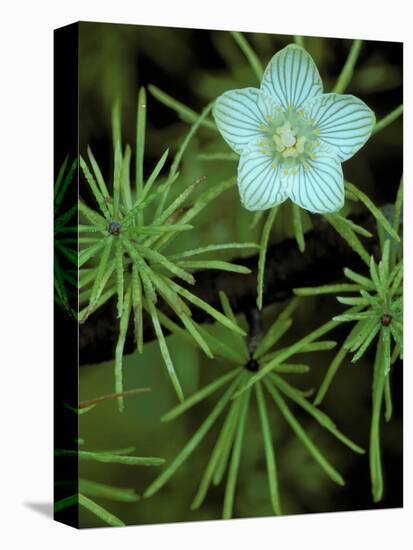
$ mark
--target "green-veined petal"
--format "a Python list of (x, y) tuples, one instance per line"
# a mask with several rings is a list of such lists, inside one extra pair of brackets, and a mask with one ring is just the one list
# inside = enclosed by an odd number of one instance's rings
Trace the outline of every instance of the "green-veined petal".
[(268, 209), (283, 202), (287, 198), (287, 194), (282, 187), (280, 175), (282, 170), (279, 165), (274, 164), (272, 155), (258, 143), (254, 143), (249, 145), (242, 153), (238, 167), (238, 176), (237, 181), (242, 204), (246, 209), (251, 211)]
[(329, 146), (337, 155), (341, 161), (345, 161), (354, 155), (366, 142), (369, 138), (375, 125), (375, 116), (373, 111), (362, 101), (355, 96), (331, 93), (328, 93), (314, 99), (307, 103), (304, 108), (307, 117), (314, 119), (314, 123), (319, 132), (319, 140)]
[(241, 154), (245, 147), (252, 141), (263, 135), (262, 125), (267, 123), (266, 117), (275, 113), (277, 106), (269, 96), (258, 89), (250, 87), (236, 90), (231, 90), (226, 92), (217, 98), (213, 108), (213, 115), (218, 128), (223, 137), (228, 144), (236, 153)]
[(312, 58), (302, 47), (291, 44), (273, 56), (265, 70), (261, 85), (261, 89), (271, 95), (274, 101), (286, 109), (292, 106), (298, 109), (306, 102), (313, 98), (322, 94), (323, 90), (322, 81), (317, 68)]
[(315, 213), (321, 213), (334, 212), (340, 210), (344, 203), (344, 186), (342, 169), (341, 164), (337, 156), (325, 146), (320, 146), (317, 150), (317, 152), (313, 159), (308, 159), (305, 163), (297, 165), (296, 169), (290, 169), (287, 174), (283, 171), (281, 177), (283, 186), (291, 200), (301, 207)]

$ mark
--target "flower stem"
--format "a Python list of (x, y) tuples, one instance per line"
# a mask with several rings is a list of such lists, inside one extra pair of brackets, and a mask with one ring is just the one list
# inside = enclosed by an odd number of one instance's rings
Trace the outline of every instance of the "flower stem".
[(374, 135), (381, 131), (393, 122), (400, 116), (402, 115), (403, 111), (403, 104), (401, 104), (395, 109), (378, 122), (376, 124), (373, 130), (372, 135)]
[(358, 39), (354, 40), (350, 50), (349, 54), (341, 72), (338, 78), (335, 86), (332, 93), (343, 93), (347, 87), (350, 82), (353, 75), (354, 67), (357, 61), (361, 47), (362, 41)]
[(294, 40), (295, 44), (299, 46), (304, 47), (304, 37), (299, 35), (294, 35)]
[(276, 217), (278, 210), (277, 206), (271, 209), (264, 226), (261, 238), (259, 258), (258, 266), (257, 287), (257, 306), (259, 310), (262, 309), (263, 303), (264, 284), (265, 264), (266, 255), (270, 233)]
[(263, 68), (259, 59), (241, 32), (230, 32), (233, 38), (244, 54), (248, 61), (257, 78), (258, 82), (261, 82), (263, 75)]

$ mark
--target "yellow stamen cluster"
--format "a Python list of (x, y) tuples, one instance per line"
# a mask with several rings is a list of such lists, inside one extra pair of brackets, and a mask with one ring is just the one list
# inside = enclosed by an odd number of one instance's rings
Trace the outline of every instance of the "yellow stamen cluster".
[(283, 158), (296, 157), (304, 152), (304, 145), (306, 140), (305, 136), (297, 137), (289, 121), (285, 121), (283, 125), (278, 127), (275, 134), (273, 136), (273, 140), (276, 146), (277, 152), (281, 153)]

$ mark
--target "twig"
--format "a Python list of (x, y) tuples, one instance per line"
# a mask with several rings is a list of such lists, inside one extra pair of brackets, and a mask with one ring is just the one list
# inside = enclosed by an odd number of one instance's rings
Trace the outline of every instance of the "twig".
[[(268, 248), (265, 277), (264, 292), (266, 305), (291, 298), (293, 288), (330, 284), (341, 279), (343, 275), (343, 268), (348, 267), (356, 271), (365, 271), (366, 267), (360, 258), (321, 216), (313, 216), (313, 229), (306, 234), (306, 248), (304, 253), (300, 252), (294, 239), (289, 239)], [(256, 306), (256, 283), (258, 258), (256, 255), (246, 259), (232, 260), (251, 269), (250, 275), (216, 271), (200, 271), (195, 274), (196, 286), (190, 290), (214, 307), (220, 308), (219, 290), (223, 290), (227, 295), (235, 314), (251, 312)], [(79, 353), (81, 365), (93, 364), (113, 359), (119, 329), (116, 317), (116, 299), (111, 299), (89, 317), (87, 322), (79, 326)], [(375, 254), (379, 251), (375, 220), (370, 213), (352, 217), (355, 222), (360, 224), (373, 234), (372, 238), (362, 238), (368, 254)], [(133, 328), (131, 323), (126, 337), (124, 354), (132, 353), (136, 348), (133, 336)], [(149, 341), (155, 338), (150, 319), (144, 318), (144, 340)], [(203, 311), (192, 307), (193, 320), (201, 323), (212, 321)], [(162, 302), (156, 305), (162, 313), (173, 318), (173, 312)]]
[(122, 392), (116, 392), (109, 394), (97, 397), (97, 398), (87, 400), (79, 402), (79, 409), (85, 408), (90, 406), (94, 404), (97, 404), (104, 401), (109, 400), (115, 399), (119, 397), (126, 397), (143, 393), (151, 392), (151, 388), (138, 388), (136, 389), (127, 390)]

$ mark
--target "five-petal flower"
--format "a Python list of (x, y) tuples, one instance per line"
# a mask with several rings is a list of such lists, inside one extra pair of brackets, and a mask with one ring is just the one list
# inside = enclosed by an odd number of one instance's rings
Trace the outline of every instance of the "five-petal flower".
[(242, 203), (249, 210), (265, 210), (283, 202), (288, 198), (301, 207), (315, 213), (335, 212), (344, 204), (344, 185), (341, 163), (355, 154), (367, 141), (375, 124), (375, 114), (363, 101), (353, 96), (334, 93), (323, 93), (323, 85), (317, 68), (311, 56), (300, 46), (290, 45), (275, 54), (265, 70), (260, 89), (250, 87), (226, 92), (218, 97), (214, 105), (213, 113), (218, 129), (231, 148), (240, 155), (237, 180)]

